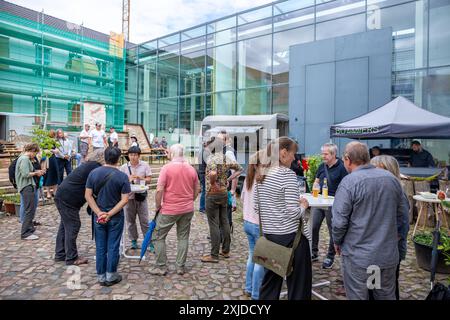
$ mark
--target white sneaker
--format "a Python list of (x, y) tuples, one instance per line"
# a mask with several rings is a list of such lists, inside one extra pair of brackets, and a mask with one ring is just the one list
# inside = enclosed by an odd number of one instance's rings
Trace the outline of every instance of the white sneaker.
[(35, 240), (39, 239), (39, 236), (33, 234), (25, 238), (22, 239), (24, 240)]

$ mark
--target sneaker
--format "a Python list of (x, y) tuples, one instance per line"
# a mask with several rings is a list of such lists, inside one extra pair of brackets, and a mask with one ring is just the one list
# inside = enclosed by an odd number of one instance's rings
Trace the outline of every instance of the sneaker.
[(32, 234), (33, 235), (29, 235), (29, 236), (22, 239), (23, 240), (36, 240), (40, 238), (36, 235)]
[(322, 268), (325, 269), (331, 269), (334, 263), (334, 259), (327, 258), (323, 261)]
[(244, 289), (243, 292), (244, 296), (247, 296), (245, 297), (251, 298), (251, 293), (247, 291)]
[(229, 252), (225, 253), (224, 252), (220, 252), (219, 255), (219, 256), (227, 259), (230, 258), (230, 253)]
[[(120, 275), (118, 275), (117, 278), (111, 281), (107, 281), (103, 284), (108, 287), (114, 285), (122, 281), (122, 276)], [(99, 284), (102, 285), (102, 283)]]
[(219, 259), (214, 257), (210, 255), (206, 255), (201, 258), (202, 263), (203, 262), (210, 263), (218, 263), (219, 261)]
[(312, 262), (314, 262), (319, 260), (319, 256), (317, 254), (313, 254), (311, 258)]
[(167, 274), (167, 269), (165, 268), (157, 267), (153, 267), (149, 269), (149, 273), (153, 275), (164, 276)]
[(183, 266), (179, 267), (177, 267), (176, 273), (179, 275), (184, 275), (186, 271), (185, 272), (185, 267)]
[(132, 240), (131, 243), (131, 249), (135, 250), (138, 249), (137, 240)]

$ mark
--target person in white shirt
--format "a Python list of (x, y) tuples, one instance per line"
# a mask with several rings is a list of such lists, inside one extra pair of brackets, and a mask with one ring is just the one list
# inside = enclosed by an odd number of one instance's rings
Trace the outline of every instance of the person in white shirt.
[(80, 138), (80, 153), (82, 157), (82, 158), (81, 162), (85, 162), (88, 154), (89, 146), (91, 142), (90, 131), (90, 127), (89, 123), (84, 125), (84, 129), (85, 130), (81, 131), (79, 138)]
[(96, 123), (96, 127), (94, 131), (93, 129), (90, 134), (92, 141), (93, 148), (94, 150), (99, 149), (103, 149), (108, 145), (107, 143), (106, 136), (105, 132), (101, 129), (101, 125), (100, 123)]
[(109, 141), (108, 145), (114, 147), (118, 147), (118, 136), (117, 132), (116, 132), (114, 127), (110, 127), (110, 132)]

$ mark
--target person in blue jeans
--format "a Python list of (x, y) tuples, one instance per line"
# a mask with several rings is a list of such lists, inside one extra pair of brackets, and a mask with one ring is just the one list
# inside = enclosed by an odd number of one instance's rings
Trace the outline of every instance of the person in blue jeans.
[(254, 211), (253, 198), (255, 185), (254, 180), (257, 167), (256, 161), (257, 154), (251, 160), (247, 172), (247, 176), (244, 182), (241, 195), (241, 200), (243, 204), (244, 226), (244, 230), (247, 236), (249, 244), (249, 252), (246, 270), (246, 279), (244, 293), (254, 300), (258, 300), (260, 288), (264, 275), (265, 270), (261, 265), (255, 264), (252, 260), (254, 249), (256, 242), (260, 236), (259, 223), (259, 215)]
[(95, 215), (94, 229), (94, 233), (96, 245), (96, 270), (99, 283), (103, 286), (110, 286), (120, 282), (123, 277), (117, 272), (120, 257), (119, 248), (124, 226), (124, 216), (123, 207), (127, 204), (129, 194), (131, 191), (129, 180), (127, 175), (118, 169), (119, 161), (121, 154), (121, 150), (115, 147), (107, 147), (104, 154), (105, 165), (94, 170), (89, 174), (86, 185), (85, 197), (91, 209)]

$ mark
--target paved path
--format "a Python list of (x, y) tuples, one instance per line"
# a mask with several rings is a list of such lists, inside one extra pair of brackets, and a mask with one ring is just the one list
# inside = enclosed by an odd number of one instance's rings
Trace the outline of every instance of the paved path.
[[(147, 271), (150, 263), (154, 262), (154, 256), (150, 253), (148, 261), (144, 261), (139, 265), (137, 260), (121, 259), (118, 271), (123, 275), (123, 281), (111, 287), (102, 287), (97, 284), (95, 270), (95, 246), (91, 238), (90, 223), (84, 209), (81, 213), (82, 226), (78, 241), (79, 253), (89, 258), (90, 263), (79, 268), (67, 267), (62, 263), (53, 262), (54, 246), (59, 219), (59, 215), (53, 204), (38, 208), (37, 219), (44, 224), (38, 228), (37, 234), (41, 237), (36, 241), (21, 241), (19, 234), (20, 226), (15, 216), (8, 217), (4, 215), (0, 217), (0, 299), (186, 299), (237, 299), (244, 300), (249, 298), (242, 295), (245, 279), (245, 270), (247, 255), (247, 240), (242, 228), (241, 214), (237, 213), (234, 220), (235, 226), (232, 241), (232, 255), (230, 259), (221, 259), (220, 264), (203, 264), (199, 259), (202, 254), (209, 252), (208, 227), (205, 215), (196, 212), (193, 218), (187, 264), (187, 273), (181, 276), (175, 273), (176, 238), (175, 228), (169, 233), (168, 246), (169, 273), (164, 277), (150, 275)], [(408, 256), (401, 269), (401, 299), (424, 299), (429, 289), (429, 273), (417, 268), (414, 255), (414, 250), (410, 242)], [(332, 270), (321, 270), (321, 260), (313, 264), (314, 268), (314, 281), (331, 280), (331, 286), (317, 290), (323, 295), (331, 299), (346, 299), (343, 292), (338, 258)], [(321, 253), (325, 252), (325, 246), (328, 242), (325, 223), (322, 228)], [(77, 277), (78, 271), (81, 279), (74, 285), (70, 280)], [(438, 279), (443, 280), (446, 276), (440, 275)]]

